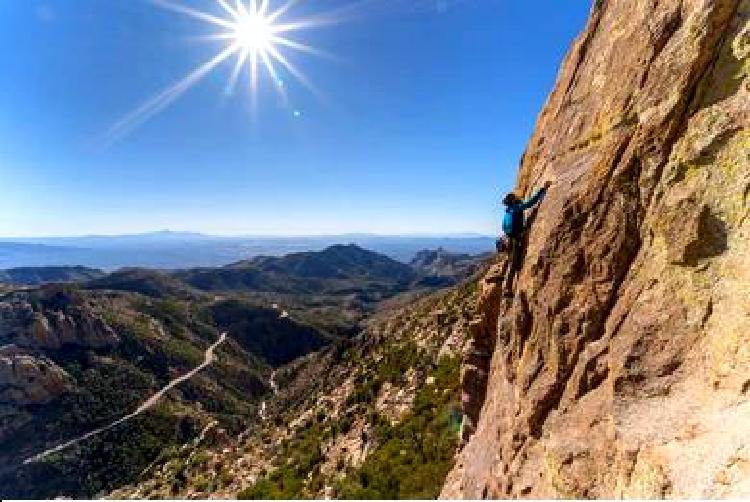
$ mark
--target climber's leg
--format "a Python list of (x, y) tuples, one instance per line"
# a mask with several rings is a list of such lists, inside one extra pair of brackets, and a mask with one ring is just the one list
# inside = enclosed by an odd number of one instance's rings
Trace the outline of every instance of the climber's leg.
[(513, 285), (516, 272), (512, 267), (509, 267), (508, 275), (506, 281), (503, 294), (505, 296), (511, 298), (513, 297)]
[(520, 268), (521, 263), (522, 239), (512, 238), (510, 244), (510, 254), (508, 261), (507, 269), (508, 269), (505, 287), (505, 296), (513, 296), (513, 287), (515, 278)]

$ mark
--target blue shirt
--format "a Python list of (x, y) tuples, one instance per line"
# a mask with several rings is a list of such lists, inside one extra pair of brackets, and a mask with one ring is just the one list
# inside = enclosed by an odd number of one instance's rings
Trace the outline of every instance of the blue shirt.
[(546, 188), (540, 188), (531, 198), (526, 201), (506, 206), (505, 214), (504, 215), (502, 225), (503, 232), (510, 237), (519, 237), (523, 232), (525, 222), (524, 219), (524, 211), (533, 207), (543, 199), (546, 193)]

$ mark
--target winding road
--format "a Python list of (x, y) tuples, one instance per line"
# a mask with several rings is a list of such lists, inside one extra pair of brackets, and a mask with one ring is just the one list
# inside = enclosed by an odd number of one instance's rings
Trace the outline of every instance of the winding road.
[(75, 445), (92, 437), (112, 429), (117, 426), (138, 416), (151, 409), (163, 398), (165, 394), (178, 385), (190, 379), (202, 370), (211, 365), (214, 361), (215, 357), (214, 353), (217, 348), (226, 341), (227, 333), (225, 332), (220, 335), (219, 339), (206, 350), (203, 363), (193, 369), (189, 372), (171, 381), (167, 385), (147, 399), (133, 412), (105, 426), (87, 433), (79, 437), (47, 450), (25, 460), (23, 464), (30, 464), (42, 460), (48, 456), (59, 452)]

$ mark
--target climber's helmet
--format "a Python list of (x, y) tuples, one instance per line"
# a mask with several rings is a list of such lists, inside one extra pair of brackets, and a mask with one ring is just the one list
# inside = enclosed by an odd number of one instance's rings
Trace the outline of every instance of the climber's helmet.
[(522, 201), (515, 193), (511, 192), (510, 192), (503, 198), (502, 202), (505, 206), (509, 206), (521, 203)]

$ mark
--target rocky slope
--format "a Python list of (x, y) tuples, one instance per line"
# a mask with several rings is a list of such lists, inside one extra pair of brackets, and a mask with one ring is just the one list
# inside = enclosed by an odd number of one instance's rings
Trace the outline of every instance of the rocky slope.
[(547, 179), (555, 183), (531, 223), (526, 256), (514, 300), (503, 300), (494, 281), (503, 263), (498, 263), (482, 283), (478, 317), (471, 327), (472, 341), (462, 366), (466, 444), (443, 490), (442, 497), (746, 497), (750, 495), (750, 271), (750, 78), (750, 0), (597, 0), (586, 27), (565, 60), (519, 169), (518, 191), (527, 195)]
[(487, 262), (491, 258), (491, 254), (473, 255), (446, 252), (442, 247), (435, 250), (423, 250), (417, 253), (409, 263), (411, 267), (422, 275), (420, 283), (424, 285), (440, 285), (449, 286), (459, 283), (466, 278), (476, 274)]
[(75, 282), (83, 282), (98, 278), (105, 274), (100, 270), (77, 266), (71, 266), (69, 267), (23, 267), (0, 270), (0, 283), (4, 283), (10, 285), (37, 285), (54, 282), (64, 283)]
[[(405, 427), (399, 425), (417, 402), (418, 413), (406, 420), (409, 430), (432, 431), (424, 439), (433, 448), (419, 459), (423, 469), (405, 494), (428, 490), (434, 497), (452, 463), (457, 438), (451, 427), (458, 423), (458, 360), (455, 356), (467, 317), (462, 311), (473, 308), (473, 288), (423, 298), (436, 288), (421, 284), (422, 271), (354, 246), (335, 246), (324, 251), (261, 259), (218, 269), (199, 269), (195, 274), (222, 278), (206, 291), (182, 281), (183, 274), (129, 268), (79, 284), (51, 284), (38, 287), (12, 287), (0, 294), (0, 495), (10, 498), (93, 497), (141, 480), (137, 492), (171, 496), (190, 492), (235, 495), (242, 489), (279, 491), (292, 497), (321, 493), (322, 488), (334, 489), (342, 470), (364, 468), (380, 472), (382, 466), (366, 467), (366, 452), (379, 450), (377, 445), (404, 441)], [(452, 277), (466, 276), (472, 269), (464, 267), (451, 271)], [(316, 418), (332, 406), (338, 411), (323, 420)], [(287, 488), (271, 488), (283, 473)], [(366, 488), (348, 481), (348, 494)], [(369, 446), (353, 455), (350, 443)], [(281, 461), (297, 462), (295, 469), (282, 469)], [(426, 391), (417, 388), (430, 377), (434, 382)], [(373, 431), (370, 440), (361, 439), (365, 429)]]
[(142, 474), (139, 482), (111, 493), (112, 498), (314, 498), (435, 498), (454, 461), (460, 423), (459, 363), (461, 350), (466, 342), (468, 322), (475, 316), (476, 286), (473, 282), (404, 302), (402, 306), (385, 309), (369, 320), (363, 332), (353, 340), (343, 341), (319, 353), (312, 354), (278, 370), (273, 377), (279, 393), (269, 397), (255, 423), (236, 439), (205, 436), (167, 457)]
[[(260, 396), (268, 391), (264, 376), (274, 353), (231, 339), (219, 349), (218, 359), (194, 378), (169, 392), (148, 412), (58, 453), (27, 464), (25, 460), (128, 415), (170, 381), (200, 365), (205, 350), (218, 339), (218, 329), (210, 311), (222, 303), (195, 298), (190, 301), (173, 299), (156, 300), (132, 293), (111, 291), (101, 292), (55, 285), (33, 290), (13, 292), (0, 297), (0, 495), (10, 498), (42, 498), (60, 495), (88, 498), (129, 481), (164, 451), (177, 446), (213, 421), (229, 431), (244, 429), (244, 416), (255, 414)], [(254, 318), (253, 308), (244, 310), (245, 318)], [(279, 337), (285, 334), (280, 320)], [(303, 346), (297, 355), (308, 352)]]

